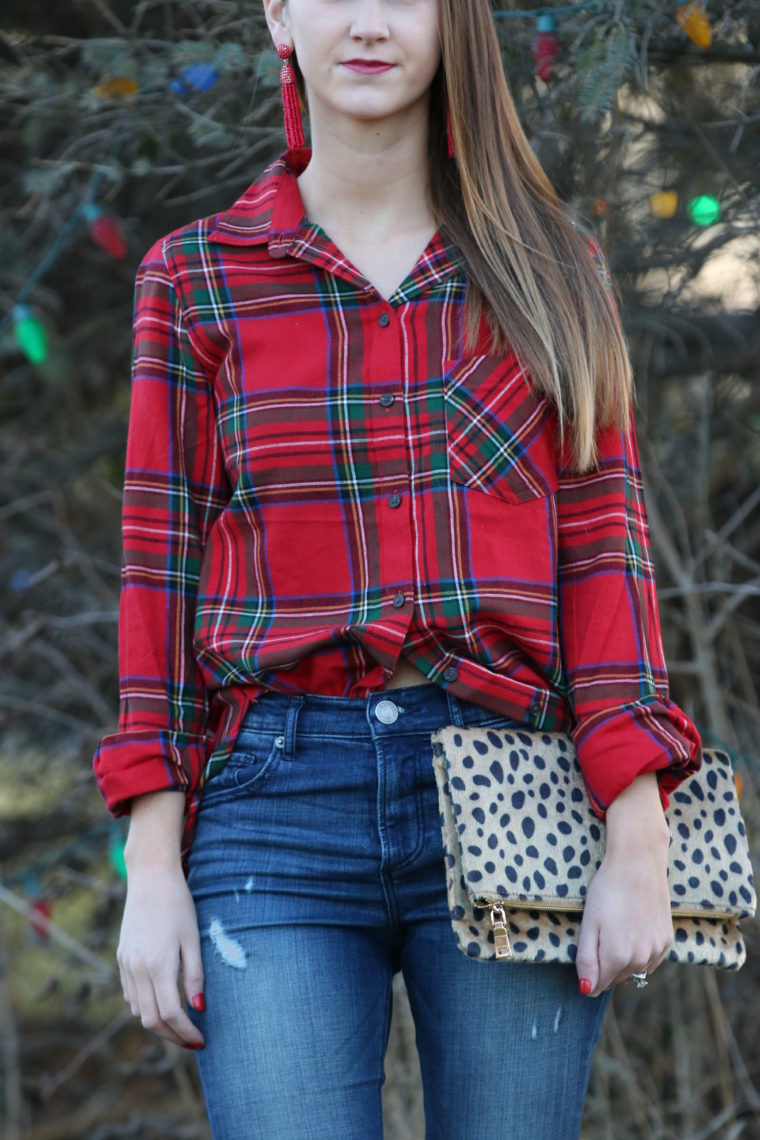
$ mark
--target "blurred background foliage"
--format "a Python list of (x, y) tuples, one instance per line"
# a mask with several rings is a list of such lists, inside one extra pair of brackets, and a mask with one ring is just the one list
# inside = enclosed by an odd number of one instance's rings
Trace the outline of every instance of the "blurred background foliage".
[[(0, 1118), (7, 1140), (208, 1137), (194, 1059), (146, 1034), (124, 1008), (114, 958), (124, 891), (121, 824), (108, 821), (89, 766), (96, 741), (115, 724), (120, 494), (128, 413), (132, 291), (136, 265), (155, 238), (194, 218), (227, 207), (284, 146), (277, 59), (258, 3), (217, 0), (4, 0), (0, 33), (0, 647)], [(612, 270), (637, 376), (637, 418), (672, 695), (699, 724), (705, 743), (725, 745), (735, 758), (756, 866), (760, 825), (758, 808), (760, 704), (760, 261), (758, 257), (760, 189), (760, 12), (756, 0), (679, 6), (654, 0), (589, 0), (530, 11), (493, 5), (510, 85), (533, 148), (573, 216), (597, 232)], [(755, 1010), (760, 963), (756, 923), (745, 923), (749, 960), (740, 974), (663, 966), (644, 995), (617, 990), (594, 1065), (583, 1137), (706, 1139), (760, 1136), (760, 1053)], [(384, 1104), (389, 1140), (424, 1135), (413, 1027), (401, 976), (397, 975)]]

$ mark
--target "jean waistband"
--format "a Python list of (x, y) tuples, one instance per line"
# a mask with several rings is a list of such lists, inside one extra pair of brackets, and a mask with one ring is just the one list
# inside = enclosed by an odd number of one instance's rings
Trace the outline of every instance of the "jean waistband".
[(497, 724), (504, 727), (521, 723), (482, 705), (458, 698), (435, 683), (431, 682), (377, 691), (362, 697), (330, 696), (312, 693), (288, 694), (273, 690), (260, 693), (245, 714), (241, 730), (282, 731), (297, 718), (298, 730), (307, 734), (311, 731), (350, 736), (369, 731), (370, 725), (376, 734), (406, 732), (431, 732), (446, 725), (468, 726)]

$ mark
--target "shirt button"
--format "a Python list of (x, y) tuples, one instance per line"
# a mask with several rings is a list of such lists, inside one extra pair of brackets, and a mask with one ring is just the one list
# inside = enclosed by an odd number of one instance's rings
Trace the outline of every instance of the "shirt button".
[(401, 496), (395, 491), (390, 497), (388, 501), (390, 507), (394, 508), (398, 507), (401, 503)]
[(405, 604), (405, 595), (401, 592), (394, 594), (393, 601), (393, 605), (398, 608)]
[(378, 322), (381, 327), (386, 327), (390, 322), (390, 315), (386, 312), (382, 312), (378, 319)]
[(448, 681), (452, 681), (456, 679), (458, 674), (458, 670), (456, 666), (449, 666), (443, 671), (443, 676), (444, 680)]
[(376, 718), (385, 724), (393, 724), (397, 719), (399, 714), (398, 708), (394, 702), (388, 699), (384, 699), (379, 701), (374, 710)]
[(394, 396), (390, 393), (383, 393), (380, 397), (380, 404), (385, 407), (388, 407), (392, 405), (394, 401)]

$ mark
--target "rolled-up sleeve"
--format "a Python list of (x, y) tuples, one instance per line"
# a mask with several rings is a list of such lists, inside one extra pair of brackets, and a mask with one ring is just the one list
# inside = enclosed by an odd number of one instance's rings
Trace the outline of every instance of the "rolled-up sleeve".
[(198, 361), (160, 242), (141, 261), (136, 280), (131, 395), (122, 516), (123, 553), (119, 621), (120, 706), (117, 731), (100, 740), (93, 762), (98, 785), (109, 810), (116, 816), (126, 813), (133, 796), (166, 788), (192, 792), (198, 785), (207, 755), (208, 694), (193, 651), (198, 581), (207, 534), (230, 496), (218, 441), (211, 385)]
[[(701, 739), (693, 722), (670, 698), (664, 657), (635, 423), (632, 410), (630, 430), (623, 432), (613, 426), (600, 430), (598, 438), (598, 469), (583, 473), (560, 461), (557, 499), (558, 525), (558, 588), (560, 639), (574, 725), (571, 731), (594, 813), (603, 819), (610, 803), (642, 772), (656, 771), (663, 808), (668, 806), (668, 794), (701, 765)], [(600, 252), (594, 251), (603, 275), (608, 272)]]

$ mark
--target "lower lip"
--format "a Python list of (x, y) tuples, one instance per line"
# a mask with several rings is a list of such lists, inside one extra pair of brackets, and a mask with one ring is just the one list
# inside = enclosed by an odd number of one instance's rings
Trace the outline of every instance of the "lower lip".
[(371, 66), (363, 64), (346, 63), (342, 65), (350, 70), (365, 74), (376, 74), (390, 70), (393, 65)]

